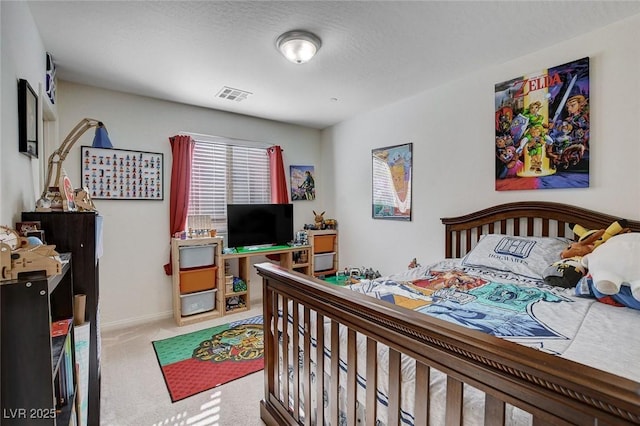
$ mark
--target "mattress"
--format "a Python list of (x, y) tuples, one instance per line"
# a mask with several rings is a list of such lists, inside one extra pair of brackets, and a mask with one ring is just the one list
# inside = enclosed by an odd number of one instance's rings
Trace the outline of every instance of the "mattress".
[[(640, 326), (640, 311), (607, 305), (590, 298), (575, 296), (575, 290), (549, 286), (541, 279), (496, 269), (462, 265), (462, 259), (451, 259), (372, 280), (366, 280), (344, 288), (390, 303), (540, 350), (640, 382), (640, 366), (636, 361), (640, 351), (640, 341), (637, 337), (637, 331)], [(415, 360), (402, 356), (401, 424), (413, 425), (413, 395), (415, 368)], [(386, 407), (388, 403), (388, 348), (379, 343), (377, 381), (378, 425), (386, 425)], [(431, 399), (430, 412), (430, 424), (444, 424), (446, 376), (432, 369), (430, 388)], [(464, 413), (465, 425), (483, 424), (484, 394), (465, 384)], [(358, 354), (363, 354), (358, 360), (357, 382), (358, 418), (363, 421), (366, 383), (366, 338), (358, 333), (356, 341)], [(330, 345), (330, 320), (325, 319), (324, 335), (325, 383), (336, 378), (331, 378), (330, 361), (334, 354)], [(340, 383), (345, 383), (347, 367), (346, 327), (340, 326)], [(508, 406), (506, 416), (509, 425), (531, 425), (531, 416), (514, 407)], [(312, 371), (311, 396), (314, 404), (319, 395), (315, 395), (313, 380), (316, 374), (316, 351), (311, 350)], [(340, 409), (345, 410), (344, 391), (341, 385)], [(296, 359), (290, 340), (288, 361)], [(294, 367), (290, 361), (286, 370), (292, 378)], [(315, 330), (315, 316), (312, 312), (310, 330)], [(289, 324), (293, 323), (293, 308), (289, 307)], [(315, 348), (317, 336), (312, 333), (311, 343)], [(304, 331), (301, 325), (298, 330), (301, 337)], [(345, 412), (340, 412), (340, 418), (345, 419)], [(282, 321), (278, 327), (282, 332)]]

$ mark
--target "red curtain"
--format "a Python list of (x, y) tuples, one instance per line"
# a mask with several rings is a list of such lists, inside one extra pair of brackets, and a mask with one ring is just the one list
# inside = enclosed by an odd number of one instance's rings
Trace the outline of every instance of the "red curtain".
[(270, 165), (271, 189), (271, 202), (275, 204), (284, 204), (289, 203), (289, 195), (287, 187), (284, 165), (282, 157), (282, 150), (280, 146), (275, 145), (267, 149)]
[[(173, 162), (172, 165), (170, 195), (170, 215), (169, 232), (171, 237), (177, 232), (184, 231), (186, 224), (189, 198), (191, 175), (191, 170), (194, 147), (193, 139), (189, 136), (183, 135), (179, 135), (168, 138), (171, 145)], [(171, 252), (170, 254), (169, 263), (164, 265), (165, 273), (172, 276), (172, 269)]]
[[(280, 146), (275, 145), (267, 149), (270, 165), (271, 191), (271, 202), (275, 204), (285, 204), (289, 203), (289, 198), (282, 156), (282, 150)], [(281, 255), (267, 255), (266, 257), (275, 261), (279, 261)]]

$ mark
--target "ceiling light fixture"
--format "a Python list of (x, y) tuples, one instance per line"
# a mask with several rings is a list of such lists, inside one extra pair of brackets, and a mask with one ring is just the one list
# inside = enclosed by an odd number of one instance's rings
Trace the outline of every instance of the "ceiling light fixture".
[(319, 37), (309, 32), (301, 30), (293, 30), (285, 33), (278, 37), (276, 44), (277, 47), (286, 58), (293, 63), (300, 64), (308, 62), (317, 52), (321, 46), (321, 41)]

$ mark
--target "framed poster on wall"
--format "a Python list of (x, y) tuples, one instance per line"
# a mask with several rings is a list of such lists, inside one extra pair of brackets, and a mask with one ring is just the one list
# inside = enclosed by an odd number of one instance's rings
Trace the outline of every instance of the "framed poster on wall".
[(291, 198), (293, 201), (300, 200), (315, 200), (316, 194), (314, 175), (314, 166), (290, 165), (290, 172)]
[(512, 190), (562, 188), (589, 188), (589, 166), (591, 154), (589, 98), (590, 94), (589, 57), (529, 73), (495, 85), (495, 189), (499, 191)]
[(107, 148), (95, 148), (88, 146), (81, 146), (81, 153), (82, 186), (87, 188), (91, 199), (153, 200), (163, 200), (163, 154), (159, 153)]
[(411, 203), (412, 193), (411, 189), (412, 179), (412, 142), (407, 144), (392, 146), (372, 150), (372, 218), (381, 219), (411, 220)]
[(18, 108), (19, 130), (19, 152), (34, 158), (38, 158), (38, 98), (35, 92), (26, 79), (20, 79), (18, 82)]

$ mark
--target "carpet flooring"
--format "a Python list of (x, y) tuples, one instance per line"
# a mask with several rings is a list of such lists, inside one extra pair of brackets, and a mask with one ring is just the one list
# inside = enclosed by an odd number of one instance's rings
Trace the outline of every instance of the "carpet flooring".
[[(108, 329), (102, 332), (102, 345), (101, 426), (252, 426), (265, 425), (260, 419), (260, 401), (264, 395), (264, 372), (260, 371), (182, 400), (172, 403), (151, 342), (259, 315), (262, 311), (261, 299), (253, 299), (251, 310), (181, 327), (177, 326), (172, 317), (142, 324)], [(251, 290), (253, 294), (260, 295), (260, 280), (256, 279), (256, 288)]]

